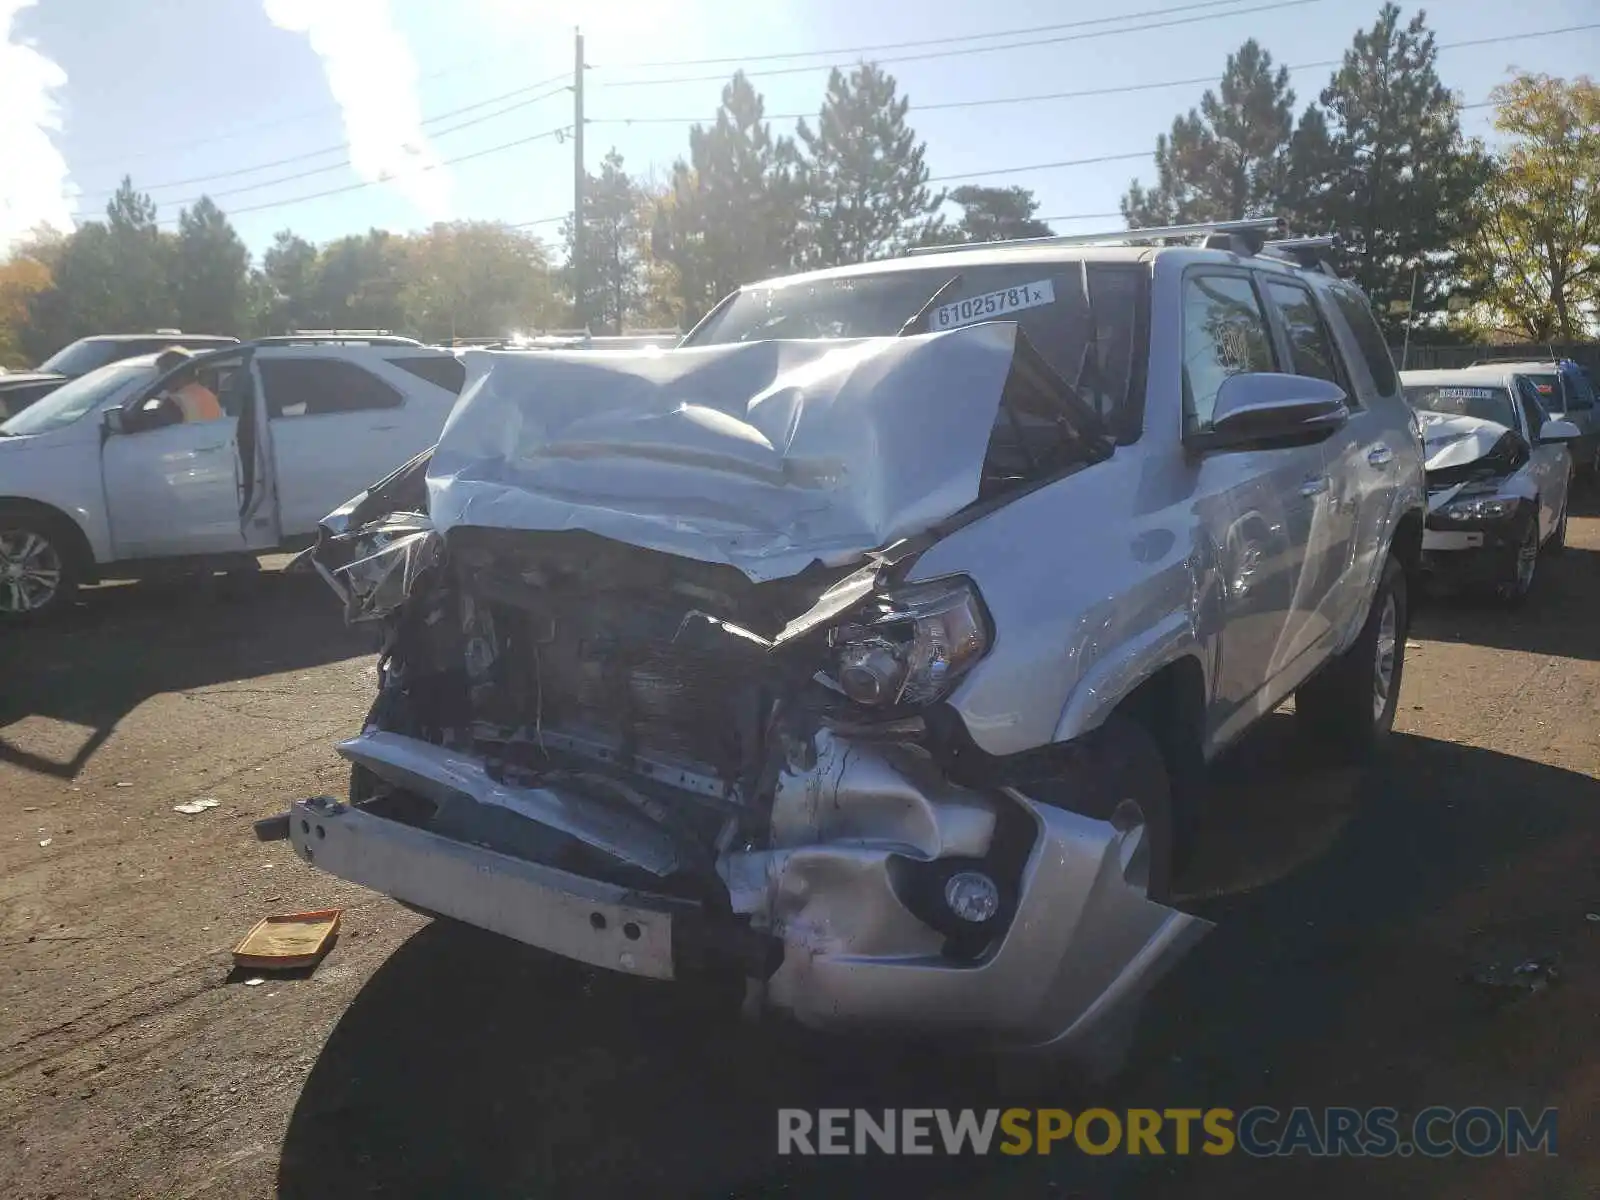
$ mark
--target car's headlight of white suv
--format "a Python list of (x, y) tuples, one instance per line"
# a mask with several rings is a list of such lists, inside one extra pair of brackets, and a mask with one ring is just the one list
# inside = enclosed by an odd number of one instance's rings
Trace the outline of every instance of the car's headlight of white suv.
[(1450, 519), (1460, 521), (1503, 519), (1513, 513), (1518, 503), (1514, 498), (1480, 497), (1455, 501), (1444, 505), (1440, 513)]
[(958, 681), (987, 653), (992, 641), (989, 618), (975, 586), (969, 579), (954, 577), (899, 587), (876, 596), (847, 621), (828, 632), (832, 682), (849, 698), (868, 707), (888, 708), (899, 705), (932, 703), (947, 696)]

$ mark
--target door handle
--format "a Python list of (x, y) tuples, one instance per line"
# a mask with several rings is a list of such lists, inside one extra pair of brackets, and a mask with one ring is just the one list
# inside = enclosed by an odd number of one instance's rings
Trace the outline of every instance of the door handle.
[(1386, 445), (1380, 445), (1370, 451), (1367, 457), (1369, 464), (1375, 467), (1381, 467), (1389, 465), (1393, 461), (1394, 455), (1392, 449)]
[(193, 453), (202, 453), (221, 450), (227, 448), (228, 442), (195, 447)]
[(374, 431), (391, 431), (399, 427), (393, 424), (385, 424), (372, 427)]
[(1326, 476), (1307, 478), (1300, 487), (1300, 494), (1304, 497), (1312, 497), (1326, 493), (1329, 487), (1329, 481)]

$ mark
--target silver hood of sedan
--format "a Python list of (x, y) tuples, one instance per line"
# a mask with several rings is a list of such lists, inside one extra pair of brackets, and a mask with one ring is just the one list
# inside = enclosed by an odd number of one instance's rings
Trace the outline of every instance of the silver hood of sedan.
[(1416, 413), (1424, 441), (1425, 471), (1431, 471), (1467, 465), (1488, 455), (1509, 431), (1504, 425), (1471, 416), (1442, 414), (1423, 411)]
[(1018, 338), (1014, 323), (993, 323), (915, 337), (746, 343), (660, 352), (522, 354), (482, 351), (465, 354), (470, 377), (427, 468), (429, 514), (439, 532), (465, 525), (547, 531), (583, 530), (661, 552), (733, 566), (755, 582), (792, 576), (813, 562), (841, 565), (947, 518), (977, 500), (983, 463)]

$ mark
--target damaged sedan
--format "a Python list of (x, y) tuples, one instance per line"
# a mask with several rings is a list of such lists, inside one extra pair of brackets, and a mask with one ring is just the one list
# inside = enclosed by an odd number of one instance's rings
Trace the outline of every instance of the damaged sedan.
[(1548, 416), (1534, 380), (1513, 367), (1490, 365), (1458, 370), (1405, 372), (1403, 378), (1407, 402), (1416, 410), (1424, 444), (1428, 510), (1422, 562), (1428, 574), (1452, 585), (1488, 588), (1506, 603), (1520, 603), (1532, 591), (1541, 554), (1564, 548), (1573, 466), (1568, 445), (1581, 435), (1575, 424)]
[[(1173, 877), (1194, 831), (1195, 780), (1207, 760), (1294, 691), (1309, 733), (1351, 754), (1372, 750), (1392, 725), (1403, 657), (1407, 586), (1421, 538), (1421, 465), (1388, 357), (1368, 365), (1361, 293), (1274, 254), (1257, 239), (1228, 248), (1024, 244), (911, 257), (746, 286), (718, 307), (674, 351), (616, 355), (468, 353), (469, 381), (438, 445), (327, 518), (310, 558), (356, 620), (383, 626), (379, 693), (361, 732), (338, 748), (353, 766), (349, 797), (310, 799), (260, 826), (317, 867), (407, 902), (591, 965), (658, 979), (725, 981), (749, 1012), (778, 1011), (815, 1028), (956, 1033), (989, 1047), (1094, 1058), (1123, 1039), (1142, 996), (1210, 926), (1174, 905)], [(1338, 483), (1336, 508), (1301, 487), (1308, 474)], [(1347, 466), (1385, 451), (1385, 470)]]

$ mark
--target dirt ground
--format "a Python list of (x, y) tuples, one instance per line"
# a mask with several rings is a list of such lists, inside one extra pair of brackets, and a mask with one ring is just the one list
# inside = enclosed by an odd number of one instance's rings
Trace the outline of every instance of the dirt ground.
[[(509, 942), (435, 924), (302, 866), (283, 844), (256, 844), (249, 823), (297, 797), (344, 790), (333, 741), (354, 732), (374, 687), (371, 640), (346, 628), (319, 582), (267, 574), (233, 598), (201, 599), (160, 587), (100, 588), (65, 625), (0, 639), (0, 1189), (3, 1197), (692, 1196), (880, 1195), (898, 1184), (926, 1196), (1465, 1197), (1571, 1198), (1600, 1196), (1595, 1037), (1600, 966), (1600, 692), (1600, 516), (1573, 519), (1568, 553), (1545, 564), (1533, 601), (1516, 615), (1453, 600), (1428, 604), (1412, 629), (1398, 728), (1388, 759), (1364, 774), (1324, 774), (1298, 761), (1288, 715), (1276, 715), (1217, 771), (1189, 905), (1218, 925), (1150, 1003), (1130, 1070), (1106, 1088), (1065, 1081), (1028, 1096), (1005, 1091), (982, 1065), (921, 1050), (827, 1043), (791, 1031), (726, 1026), (689, 991), (576, 969)], [(1560, 1108), (1558, 1157), (1340, 1160), (1055, 1155), (1018, 1160), (786, 1160), (775, 1153), (777, 1107), (1002, 1107), (1014, 1103), (1109, 1107), (1389, 1105), (1411, 1114), (1429, 1105)], [(315, 974), (247, 987), (227, 951), (260, 915), (344, 905), (344, 936)], [(1476, 964), (1559, 954), (1559, 983), (1499, 1002), (1461, 980)], [(172, 806), (208, 796), (220, 806), (190, 817)]]

